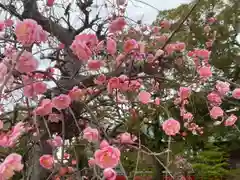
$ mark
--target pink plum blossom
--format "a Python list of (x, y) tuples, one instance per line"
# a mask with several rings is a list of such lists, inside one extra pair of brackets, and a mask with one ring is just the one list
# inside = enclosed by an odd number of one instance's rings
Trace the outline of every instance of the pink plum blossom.
[(240, 99), (240, 88), (235, 88), (237, 89), (234, 89), (232, 93), (232, 97), (236, 99)]
[(230, 84), (228, 82), (218, 81), (217, 80), (216, 86), (215, 86), (217, 90), (221, 95), (225, 95), (226, 93), (230, 91)]
[(120, 133), (122, 134), (118, 135), (117, 139), (119, 139), (120, 143), (125, 144), (133, 144), (135, 140), (136, 142), (137, 138), (137, 137), (133, 135), (129, 134), (131, 133), (126, 132), (124, 133)]
[(35, 110), (36, 115), (43, 116), (45, 116), (51, 113), (52, 113), (52, 107), (53, 107), (52, 103), (50, 99), (43, 99), (40, 105), (41, 106), (38, 106)]
[(122, 31), (126, 24), (125, 19), (123, 17), (119, 17), (117, 18), (111, 22), (111, 24), (109, 26), (109, 31), (113, 33), (118, 31)]
[(89, 141), (90, 142), (95, 142), (99, 140), (99, 134), (98, 130), (90, 127), (88, 127), (84, 129), (83, 134), (83, 138)]
[(165, 133), (170, 136), (174, 136), (179, 133), (180, 129), (180, 124), (177, 120), (173, 119), (169, 119), (165, 121), (164, 121), (162, 125), (162, 127)]
[(46, 155), (41, 156), (39, 159), (40, 164), (43, 168), (48, 169), (52, 169), (54, 165), (54, 159), (52, 155), (50, 155), (46, 154)]
[(117, 175), (115, 171), (111, 168), (106, 168), (105, 170), (104, 168), (103, 174), (105, 179), (108, 180), (116, 180), (116, 175)]
[(47, 140), (48, 143), (53, 147), (61, 147), (63, 145), (63, 141), (61, 137), (60, 136), (56, 136), (52, 139)]
[(19, 59), (17, 59), (16, 58), (18, 58), (19, 54), (20, 53), (15, 53), (14, 55), (15, 59), (17, 60), (16, 66), (16, 70), (17, 70), (22, 73), (27, 73), (32, 72), (36, 70), (38, 66), (38, 62), (35, 58), (30, 52), (26, 51), (25, 51), (20, 55)]
[(238, 119), (237, 116), (236, 116), (233, 114), (232, 114), (225, 120), (224, 125), (227, 126), (233, 126), (237, 120)]
[(212, 75), (211, 68), (210, 67), (202, 66), (204, 67), (200, 67), (198, 70), (198, 72), (200, 76), (201, 77), (205, 79), (211, 77)]
[(65, 109), (69, 107), (71, 103), (71, 97), (70, 99), (69, 95), (62, 94), (58, 96), (53, 98), (52, 101), (53, 107), (54, 107), (59, 110)]
[(141, 91), (138, 95), (138, 98), (140, 102), (144, 104), (148, 104), (151, 100), (151, 94), (149, 92), (145, 91)]
[(216, 119), (223, 116), (224, 112), (223, 111), (220, 107), (216, 106), (214, 106), (210, 111), (210, 116), (214, 119)]
[(112, 55), (114, 55), (116, 53), (117, 49), (117, 44), (115, 40), (111, 38), (107, 38), (106, 47), (107, 52)]

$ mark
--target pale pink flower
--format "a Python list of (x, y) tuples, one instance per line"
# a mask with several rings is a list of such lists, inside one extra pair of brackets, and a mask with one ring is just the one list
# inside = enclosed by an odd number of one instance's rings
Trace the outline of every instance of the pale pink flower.
[(169, 29), (171, 27), (171, 23), (167, 20), (164, 20), (160, 22), (160, 26), (165, 29)]
[(216, 119), (223, 116), (224, 112), (223, 111), (220, 107), (216, 106), (214, 106), (210, 111), (210, 116), (214, 119)]
[(183, 100), (189, 98), (189, 97), (191, 93), (191, 89), (187, 87), (180, 87), (179, 90), (178, 94), (182, 101)]
[(114, 55), (116, 53), (117, 49), (117, 44), (115, 40), (111, 38), (107, 38), (106, 47), (107, 52), (112, 55)]
[(89, 141), (90, 142), (95, 142), (99, 140), (99, 134), (98, 130), (90, 127), (88, 127), (84, 129), (83, 134), (83, 138)]
[(53, 107), (54, 107), (59, 110), (65, 109), (69, 107), (71, 103), (71, 97), (70, 99), (69, 95), (62, 94), (58, 96), (53, 98), (52, 101)]
[(123, 47), (124, 52), (127, 53), (132, 52), (130, 51), (134, 50), (138, 48), (138, 44), (136, 40), (135, 39), (132, 39), (125, 41)]
[(88, 163), (89, 167), (92, 167), (96, 164), (95, 159), (91, 158), (88, 160)]
[(53, 147), (61, 147), (63, 145), (63, 141), (61, 137), (60, 136), (56, 136), (52, 139), (47, 140), (48, 143)]
[(225, 95), (226, 93), (230, 91), (230, 84), (228, 82), (218, 81), (217, 80), (216, 86), (215, 86), (217, 90), (221, 95)]
[(4, 23), (6, 27), (10, 27), (13, 26), (14, 23), (12, 19), (6, 19), (4, 22)]
[(226, 126), (233, 126), (237, 120), (238, 119), (237, 116), (236, 116), (233, 114), (231, 114), (226, 120), (224, 124)]
[(71, 90), (70, 90), (68, 94), (72, 101), (77, 101), (81, 100), (84, 96), (85, 92), (84, 90), (80, 89), (76, 86)]
[(133, 135), (129, 134), (131, 133), (126, 132), (125, 133), (121, 133), (121, 134), (117, 136), (117, 139), (121, 142), (119, 143), (126, 144), (133, 144), (135, 140), (136, 142), (137, 138), (137, 137)]
[(240, 99), (240, 88), (235, 88), (237, 89), (234, 89), (232, 93), (232, 97), (236, 99)]
[(49, 113), (48, 120), (51, 122), (57, 123), (64, 118), (62, 116), (61, 114), (51, 113), (50, 115)]
[(108, 142), (106, 140), (102, 140), (99, 146), (100, 149), (102, 149), (108, 146), (110, 146)]
[(36, 115), (43, 116), (45, 116), (51, 113), (52, 113), (52, 107), (53, 107), (52, 103), (50, 99), (43, 99), (40, 105), (41, 106), (38, 106), (35, 110)]
[(108, 83), (107, 88), (108, 93), (111, 94), (112, 93), (114, 89), (118, 89), (120, 86), (120, 82), (119, 78), (115, 77), (111, 77), (113, 78), (109, 79)]
[(105, 75), (103, 74), (98, 75), (94, 80), (94, 83), (97, 85), (102, 85), (106, 83), (106, 79), (107, 79)]
[(41, 82), (34, 82), (36, 83), (32, 83), (28, 85), (25, 85), (23, 89), (23, 94), (27, 97), (34, 97), (38, 95), (40, 95), (46, 92), (47, 91), (47, 87), (45, 83)]
[(14, 176), (15, 172), (19, 172), (23, 169), (23, 165), (21, 161), (22, 161), (22, 156), (18, 154), (14, 153), (13, 153), (9, 155), (5, 158), (5, 159), (0, 165), (0, 179), (3, 180), (8, 180), (12, 178)]
[(55, 0), (47, 0), (47, 6), (51, 7), (52, 6), (53, 6)]
[(138, 95), (138, 99), (141, 103), (146, 104), (148, 104), (151, 100), (151, 94), (149, 92), (145, 91), (141, 91)]
[(212, 93), (208, 94), (207, 98), (209, 102), (210, 100), (210, 103), (216, 106), (217, 106), (221, 105), (222, 101), (221, 97), (215, 92), (210, 92)]
[(17, 60), (16, 65), (16, 70), (22, 73), (28, 73), (32, 72), (36, 70), (38, 66), (38, 62), (32, 54), (33, 53), (27, 52), (29, 51), (25, 51), (20, 55), (19, 59), (15, 59), (19, 56), (19, 53), (15, 53), (14, 56), (15, 60)]
[(34, 43), (38, 43), (45, 42), (47, 39), (47, 33), (43, 30), (41, 26), (37, 24), (37, 22), (31, 19), (25, 19), (25, 20), (17, 22), (15, 30), (15, 33), (18, 41), (23, 44), (23, 45), (28, 46), (32, 45)]
[(52, 155), (44, 155), (40, 157), (39, 160), (41, 166), (46, 169), (52, 169), (54, 165), (54, 159)]
[(96, 164), (100, 167), (103, 168), (115, 168), (118, 164), (120, 160), (120, 156), (121, 154), (118, 148), (116, 148), (112, 146), (107, 146), (101, 149), (96, 150), (94, 154)]
[(164, 121), (162, 125), (162, 127), (165, 133), (169, 136), (174, 136), (179, 133), (180, 129), (180, 124), (177, 120), (173, 119), (169, 119), (165, 121)]
[(112, 33), (119, 31), (122, 31), (126, 24), (125, 19), (123, 17), (119, 17), (117, 18), (110, 23), (109, 27), (109, 31)]
[(104, 64), (102, 60), (89, 60), (87, 65), (89, 70), (95, 70), (95, 71), (100, 69)]
[(5, 26), (5, 23), (2, 21), (0, 21), (0, 32), (4, 30)]
[(106, 168), (105, 170), (104, 168), (103, 174), (105, 179), (108, 180), (116, 180), (117, 174), (112, 168)]
[(212, 75), (211, 68), (210, 67), (202, 66), (204, 67), (200, 67), (198, 70), (198, 74), (199, 72), (200, 77), (205, 79), (211, 77)]

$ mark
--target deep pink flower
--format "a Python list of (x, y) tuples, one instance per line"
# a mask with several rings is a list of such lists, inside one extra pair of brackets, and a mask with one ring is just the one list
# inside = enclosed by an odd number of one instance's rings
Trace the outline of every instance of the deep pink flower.
[(135, 140), (136, 142), (137, 138), (137, 137), (133, 135), (129, 134), (131, 133), (126, 132), (125, 133), (121, 133), (121, 134), (117, 136), (117, 139), (121, 142), (119, 143), (126, 144), (133, 144)]
[(50, 99), (43, 99), (40, 105), (41, 106), (38, 106), (35, 110), (36, 115), (43, 116), (45, 116), (51, 113), (52, 113), (52, 107), (53, 107), (52, 103)]
[(223, 111), (220, 107), (216, 106), (214, 106), (210, 111), (210, 116), (214, 119), (216, 119), (223, 116), (224, 112)]
[[(17, 58), (16, 69), (17, 70), (22, 73), (28, 73), (32, 72), (36, 70), (38, 66), (38, 62), (35, 58), (30, 52), (26, 51), (24, 51), (19, 58), (18, 60)], [(14, 56), (15, 60), (19, 55), (19, 53), (15, 53)]]
[(106, 76), (103, 74), (98, 75), (94, 80), (94, 83), (98, 85), (102, 85), (106, 83)]
[(94, 154), (96, 164), (100, 167), (103, 168), (115, 168), (118, 164), (120, 160), (120, 153), (119, 149), (112, 146), (107, 146), (101, 149), (96, 150)]
[(57, 109), (60, 110), (65, 109), (69, 107), (71, 103), (71, 97), (70, 99), (69, 95), (62, 94), (58, 96), (53, 98), (52, 101), (53, 106)]
[(186, 99), (190, 96), (191, 92), (191, 89), (187, 87), (180, 87), (179, 90), (178, 94), (181, 99), (182, 100)]
[(95, 142), (99, 140), (99, 133), (97, 129), (94, 129), (90, 127), (88, 127), (84, 129), (83, 134), (83, 138), (89, 141), (90, 142)]
[(226, 126), (233, 126), (237, 120), (238, 119), (237, 116), (236, 116), (233, 114), (231, 114), (226, 120), (224, 124)]
[(117, 18), (111, 22), (111, 24), (109, 26), (109, 31), (112, 33), (119, 31), (122, 31), (126, 24), (125, 19), (123, 17), (119, 17)]
[(55, 0), (47, 0), (47, 6), (51, 7), (52, 6), (53, 6)]
[(0, 179), (2, 180), (6, 180), (10, 179), (14, 176), (15, 172), (19, 172), (23, 169), (23, 165), (21, 161), (22, 161), (22, 156), (18, 154), (14, 153), (13, 153), (9, 155), (8, 155), (4, 161), (0, 164)]
[(106, 47), (107, 52), (112, 55), (114, 55), (116, 53), (117, 49), (117, 44), (115, 40), (111, 38), (107, 38)]
[(105, 179), (108, 180), (116, 180), (117, 173), (111, 168), (106, 168), (105, 170), (104, 168), (103, 174)]
[(46, 169), (52, 169), (54, 164), (54, 159), (52, 155), (44, 155), (40, 157), (39, 160), (41, 166)]
[(236, 99), (240, 99), (240, 88), (235, 88), (237, 89), (234, 89), (232, 93), (232, 97)]
[(111, 77), (113, 78), (109, 79), (108, 83), (107, 88), (108, 93), (111, 94), (112, 93), (114, 89), (118, 89), (120, 86), (120, 82), (119, 78), (115, 77)]
[(169, 119), (165, 121), (164, 121), (162, 125), (162, 127), (165, 132), (168, 136), (175, 136), (178, 132), (179, 134), (180, 128), (180, 124), (177, 120), (173, 119)]
[(0, 32), (4, 30), (5, 24), (3, 21), (0, 21)]
[(205, 79), (206, 78), (208, 78), (212, 76), (211, 68), (209, 67), (204, 66), (200, 68), (199, 67), (198, 72), (200, 76), (201, 77)]
[(151, 94), (149, 92), (145, 91), (141, 91), (138, 95), (138, 98), (140, 102), (144, 104), (148, 104), (151, 100)]
[(124, 52), (127, 53), (132, 52), (130, 51), (134, 50), (138, 48), (138, 44), (136, 40), (135, 39), (132, 39), (125, 41), (123, 48)]
[(25, 19), (25, 20), (17, 22), (15, 30), (15, 33), (17, 37), (17, 40), (21, 43), (26, 46), (29, 46), (33, 44), (34, 43), (38, 43), (45, 42), (47, 39), (47, 33), (43, 30), (41, 26), (37, 24), (37, 22), (31, 19)]
[(89, 60), (88, 63), (88, 69), (92, 70), (96, 70), (95, 71), (100, 69), (104, 64), (102, 60)]
[(221, 97), (215, 92), (210, 92), (212, 93), (208, 94), (207, 98), (209, 102), (210, 100), (210, 103), (216, 106), (217, 106), (221, 105), (222, 101)]

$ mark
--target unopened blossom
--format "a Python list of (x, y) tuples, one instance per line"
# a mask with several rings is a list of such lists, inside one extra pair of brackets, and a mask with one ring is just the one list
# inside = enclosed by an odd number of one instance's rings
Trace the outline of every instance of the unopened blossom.
[(103, 174), (105, 179), (108, 180), (116, 180), (117, 173), (111, 168), (106, 168), (105, 170), (104, 168)]
[(29, 51), (24, 51), (19, 57), (19, 52), (14, 54), (14, 58), (17, 62), (16, 63), (16, 70), (22, 73), (29, 73), (35, 71), (37, 69), (38, 65), (39, 64), (37, 60), (32, 54), (33, 53), (27, 52)]
[(217, 80), (216, 86), (215, 86), (217, 90), (221, 95), (225, 95), (226, 93), (230, 91), (230, 84), (228, 82), (218, 81)]
[(16, 25), (15, 32), (17, 39), (19, 42), (26, 46), (29, 46), (33, 44), (34, 43), (38, 43), (45, 42), (47, 39), (47, 35), (46, 31), (44, 31), (40, 25), (38, 25), (36, 21), (32, 19), (26, 19), (22, 21), (18, 21)]
[(224, 112), (223, 111), (220, 107), (216, 106), (214, 106), (210, 111), (210, 116), (214, 119), (216, 119), (223, 116)]
[(164, 121), (162, 125), (162, 127), (164, 131), (166, 134), (166, 135), (173, 136), (174, 136), (179, 133), (180, 129), (180, 124), (177, 120), (173, 119), (169, 119), (165, 121)]
[(240, 88), (235, 88), (237, 89), (234, 89), (232, 93), (232, 97), (236, 99), (240, 99)]
[(14, 153), (13, 153), (9, 155), (5, 158), (5, 159), (0, 165), (0, 179), (3, 180), (10, 180), (15, 174), (15, 172), (20, 172), (23, 168), (22, 160), (22, 156), (18, 154)]
[(118, 164), (120, 160), (120, 156), (121, 154), (118, 148), (111, 146), (107, 146), (101, 149), (96, 150), (94, 154), (95, 160), (96, 165), (97, 165), (101, 168), (115, 168)]
[(157, 99), (156, 97), (154, 101), (155, 105), (160, 105), (161, 101), (160, 98), (157, 97)]
[(233, 126), (237, 120), (238, 119), (237, 116), (236, 116), (233, 114), (232, 114), (225, 120), (224, 125), (227, 126)]
[(138, 95), (138, 98), (140, 102), (144, 104), (148, 104), (151, 100), (151, 94), (149, 92), (145, 91), (141, 91)]
[(52, 155), (47, 155), (49, 154), (45, 155), (44, 155), (39, 158), (40, 165), (44, 168), (47, 169), (52, 169), (54, 165), (54, 159)]
[(122, 134), (118, 135), (117, 139), (121, 142), (119, 143), (126, 144), (133, 144), (135, 140), (136, 142), (137, 138), (137, 137), (133, 135), (129, 134), (131, 133), (126, 132), (124, 133), (120, 133)]
[(70, 99), (69, 95), (62, 94), (58, 96), (53, 98), (52, 101), (53, 107), (54, 107), (59, 110), (65, 109), (69, 107), (71, 103), (71, 97)]
[(112, 33), (119, 31), (122, 31), (126, 24), (126, 22), (124, 18), (123, 17), (119, 17), (117, 18), (110, 23), (109, 27), (109, 31)]
[(45, 116), (51, 113), (52, 113), (52, 109), (53, 107), (52, 103), (50, 99), (43, 99), (41, 102), (40, 106), (38, 106), (35, 110), (36, 115), (43, 116)]
[(95, 142), (99, 140), (99, 134), (98, 130), (90, 127), (88, 127), (84, 129), (83, 134), (83, 138), (89, 141), (90, 142)]

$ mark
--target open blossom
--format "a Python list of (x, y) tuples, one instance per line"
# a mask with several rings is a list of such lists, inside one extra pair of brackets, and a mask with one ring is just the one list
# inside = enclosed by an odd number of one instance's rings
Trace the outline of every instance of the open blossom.
[(97, 85), (104, 85), (102, 84), (106, 83), (106, 79), (107, 79), (105, 75), (103, 74), (98, 75), (94, 80), (94, 83)]
[(98, 130), (90, 127), (88, 127), (84, 129), (83, 134), (83, 138), (89, 141), (90, 142), (94, 142), (99, 140), (99, 134)]
[(138, 48), (138, 44), (136, 40), (135, 39), (132, 39), (125, 41), (123, 48), (124, 52), (128, 53), (132, 51), (133, 50), (137, 49)]
[(237, 116), (236, 116), (233, 114), (231, 114), (226, 120), (224, 123), (225, 126), (233, 126), (237, 120), (238, 119)]
[(207, 98), (210, 103), (216, 106), (217, 106), (221, 105), (222, 101), (221, 97), (215, 92), (210, 92), (212, 93), (208, 94)]
[(119, 149), (112, 146), (107, 146), (101, 149), (96, 150), (94, 154), (96, 165), (97, 165), (102, 168), (115, 168), (118, 164), (120, 160), (120, 153)]
[(0, 165), (0, 179), (3, 180), (8, 180), (12, 178), (14, 176), (15, 172), (19, 172), (23, 169), (23, 165), (21, 161), (22, 161), (22, 156), (18, 154), (14, 153), (13, 153), (9, 155), (5, 158), (5, 159)]
[(105, 179), (108, 180), (116, 180), (116, 175), (117, 175), (115, 171), (111, 168), (106, 168), (105, 170), (104, 168), (103, 174)]
[(204, 66), (200, 68), (199, 67), (198, 72), (200, 76), (201, 77), (205, 79), (206, 78), (208, 78), (212, 76), (211, 68), (209, 67)]
[(99, 70), (104, 64), (102, 60), (89, 60), (88, 63), (88, 69), (91, 70)]
[(38, 25), (36, 21), (31, 19), (25, 19), (25, 20), (17, 22), (15, 30), (15, 33), (18, 41), (23, 44), (23, 45), (28, 46), (32, 45), (34, 43), (38, 43), (45, 42), (47, 39), (47, 34), (42, 28), (40, 25)]
[(119, 135), (118, 136), (117, 138), (119, 139), (120, 143), (125, 144), (133, 144), (135, 140), (136, 142), (137, 138), (137, 137), (133, 135), (129, 134), (131, 133), (126, 132), (124, 133), (123, 133)]
[(47, 90), (47, 85), (45, 83), (41, 82), (34, 82), (36, 83), (32, 83), (28, 85), (25, 85), (23, 89), (23, 94), (27, 97), (34, 97), (38, 95), (40, 95), (46, 92)]
[(41, 106), (38, 106), (35, 110), (36, 115), (43, 116), (45, 116), (51, 113), (52, 113), (52, 107), (53, 107), (52, 103), (50, 99), (43, 99), (40, 105)]
[(232, 94), (233, 98), (238, 99), (240, 99), (240, 88), (237, 88), (233, 90)]
[(71, 97), (70, 99), (69, 95), (62, 94), (58, 96), (53, 98), (52, 101), (53, 107), (54, 107), (59, 110), (65, 109), (69, 107), (71, 103)]
[(72, 101), (77, 101), (81, 100), (84, 96), (85, 92), (84, 90), (80, 89), (76, 86), (71, 90), (70, 90), (68, 94)]
[(89, 167), (93, 167), (95, 164), (95, 159), (91, 158), (88, 160), (88, 163)]
[(111, 22), (111, 24), (109, 26), (109, 31), (112, 33), (119, 31), (122, 31), (126, 24), (125, 19), (123, 17), (119, 17), (117, 18)]
[(38, 62), (32, 54), (33, 53), (27, 52), (29, 51), (25, 51), (20, 55), (19, 59), (15, 59), (18, 58), (19, 54), (20, 53), (16, 53), (14, 54), (15, 60), (17, 60), (16, 66), (16, 70), (22, 73), (28, 73), (32, 72), (36, 70), (38, 66)]
[(230, 84), (228, 82), (218, 81), (217, 80), (216, 86), (215, 86), (217, 90), (221, 95), (225, 95), (226, 93), (230, 91)]
[(46, 141), (53, 147), (59, 147), (63, 145), (63, 141), (61, 137), (60, 136), (56, 136), (52, 139)]
[(223, 111), (220, 107), (216, 106), (214, 106), (210, 111), (210, 116), (214, 119), (216, 119), (223, 116), (224, 112)]
[(115, 77), (111, 77), (113, 78), (109, 79), (108, 83), (107, 88), (108, 93), (111, 94), (112, 93), (114, 89), (116, 89), (120, 88), (120, 82), (119, 78)]
[(111, 38), (107, 38), (106, 47), (107, 52), (112, 55), (114, 55), (116, 53), (117, 49), (117, 44), (115, 40)]
[(151, 100), (151, 94), (149, 92), (145, 91), (141, 91), (138, 95), (138, 98), (140, 102), (144, 104), (148, 104)]
[(54, 164), (54, 159), (52, 155), (44, 155), (40, 157), (39, 160), (41, 166), (46, 169), (52, 169)]
[(190, 96), (191, 92), (191, 89), (187, 87), (180, 87), (179, 90), (178, 94), (181, 99), (182, 100), (186, 99)]
[(178, 132), (179, 134), (180, 128), (180, 124), (177, 120), (173, 119), (169, 119), (165, 121), (164, 121), (162, 125), (162, 127), (166, 134), (170, 136), (175, 136)]

